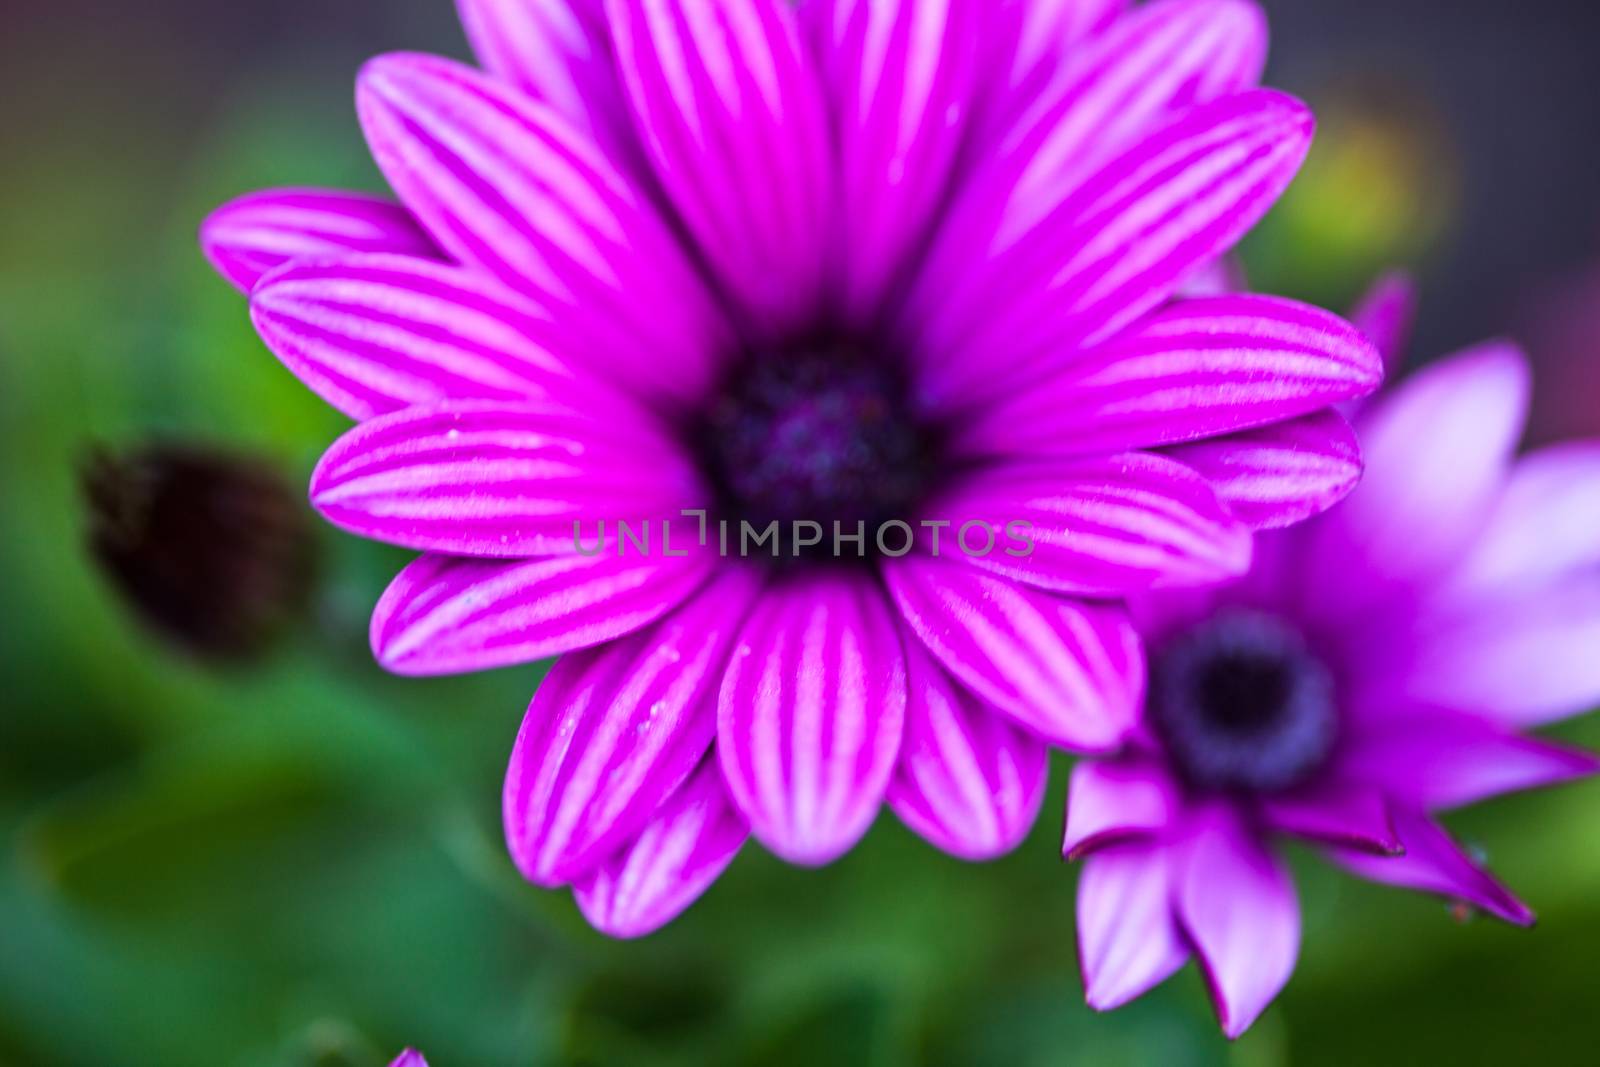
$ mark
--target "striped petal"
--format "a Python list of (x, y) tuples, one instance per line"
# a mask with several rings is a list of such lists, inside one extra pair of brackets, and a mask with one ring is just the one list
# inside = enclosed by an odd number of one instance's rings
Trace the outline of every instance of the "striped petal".
[(1087, 1002), (1095, 1010), (1108, 1011), (1128, 1003), (1170, 977), (1188, 960), (1190, 953), (1174, 919), (1171, 904), (1172, 860), (1170, 850), (1159, 844), (1142, 843), (1116, 846), (1094, 854), (1085, 861), (1078, 885), (1077, 920), (1079, 955)]
[(426, 555), (404, 569), (381, 598), (372, 617), (371, 642), (378, 661), (393, 673), (416, 676), (463, 673), (527, 663), (613, 640), (650, 624), (691, 596), (708, 575), (714, 562), (702, 551), (682, 558), (664, 553), (647, 557), (625, 554), (615, 545), (591, 555), (572, 554), (530, 561), (496, 562)]
[(639, 412), (602, 422), (551, 408), (462, 402), (436, 408), (410, 409), (364, 422), (332, 445), (312, 476), (311, 501), (330, 522), (361, 536), (419, 550), (469, 556), (508, 558), (571, 554), (581, 535), (603, 523), (662, 524), (703, 499), (695, 472), (668, 439), (652, 431), (648, 417)]
[[(1228, 251), (1263, 216), (1295, 175), (1311, 143), (1312, 118), (1304, 105), (1282, 94), (1259, 89), (1196, 108), (1114, 160), (1056, 204), (1015, 206), (982, 187), (973, 194), (977, 203), (949, 224), (908, 307), (907, 327), (920, 332), (920, 402), (933, 413), (967, 409), (1015, 391), (1044, 363), (1105, 342), (1166, 301), (1198, 269)], [(1019, 229), (1008, 216), (1039, 221)], [(1001, 202), (999, 212), (984, 207), (984, 197)]]
[(1206, 973), (1208, 986), (1225, 1035), (1237, 1039), (1251, 1026), (1286, 984), (1297, 960), (1301, 934), (1298, 899), (1290, 872), (1225, 805), (1221, 804), (1199, 817), (1180, 859), (1174, 896), (1179, 920)]
[(669, 197), (722, 284), (759, 324), (778, 331), (812, 315), (823, 284), (832, 186), (832, 149), (820, 77), (801, 42), (792, 6), (782, 0), (606, 0), (623, 80), (649, 158)]
[(535, 305), (460, 267), (395, 256), (357, 256), (348, 258), (302, 260), (273, 274), (255, 289), (251, 302), (252, 318), (264, 342), (300, 380), (338, 409), (358, 420), (403, 409), (459, 399), (524, 400), (546, 398), (554, 391), (575, 404), (598, 390), (556, 354), (565, 347), (546, 315)]
[(1062, 855), (1073, 860), (1113, 845), (1157, 834), (1169, 825), (1181, 809), (1181, 796), (1176, 782), (1159, 766), (1143, 760), (1098, 761), (1085, 759), (1074, 767), (1070, 781)]
[(979, 696), (1045, 740), (1077, 751), (1106, 751), (1119, 746), (1136, 722), (1143, 691), (1144, 663), (1138, 639), (1123, 608), (1064, 600), (956, 562), (916, 556), (888, 562), (884, 571), (897, 606), (915, 634), (951, 674)]
[(551, 107), (577, 128), (590, 134), (596, 142), (614, 151), (627, 143), (632, 129), (615, 69), (602, 0), (458, 0), (459, 15), (475, 54), (486, 69)]
[(534, 297), (582, 343), (572, 358), (625, 382), (677, 398), (697, 398), (714, 375), (717, 355), (726, 350), (720, 320), (705, 288), (650, 201), (584, 136), (549, 108), (480, 73), (444, 59), (393, 54), (369, 62), (358, 82), (358, 110), (376, 161), (396, 191), (445, 249), (462, 262)]
[(716, 734), (715, 694), (744, 614), (756, 594), (757, 582), (742, 568), (729, 568), (724, 576), (659, 624), (594, 649), (572, 653), (559, 659), (534, 695), (513, 752), (504, 790), (505, 831), (512, 855), (525, 878), (545, 886), (564, 884), (590, 871), (639, 830), (703, 760)]
[[(986, 471), (946, 492), (928, 507), (928, 520), (949, 522), (967, 563), (1042, 588), (1081, 595), (1115, 598), (1151, 588), (1207, 584), (1245, 573), (1251, 558), (1250, 531), (1234, 518), (1201, 476), (1175, 460), (1149, 453), (1130, 453), (1116, 456), (1009, 466)], [(992, 543), (982, 524), (997, 532)]]
[(889, 805), (907, 826), (941, 850), (961, 858), (976, 861), (996, 858), (1018, 847), (1034, 824), (1043, 800), (1048, 768), (1048, 752), (1044, 744), (1011, 724), (1006, 717), (954, 683), (915, 641), (907, 649), (909, 700), (899, 765), (888, 792)]
[(1028, 107), (1068, 60), (1080, 51), (1084, 42), (1114, 23), (1127, 6), (1128, 0), (998, 0), (1002, 9), (996, 21), (1001, 27), (1001, 59), (1009, 69), (1009, 81), (996, 103), (997, 116), (1005, 121)]
[(388, 253), (436, 259), (440, 253), (404, 207), (394, 202), (364, 195), (330, 190), (284, 189), (254, 193), (228, 203), (211, 214), (201, 226), (200, 241), (203, 252), (219, 274), (247, 295), (263, 276), (294, 260), (343, 254)]
[(1461, 902), (1514, 925), (1532, 926), (1535, 916), (1528, 907), (1452, 840), (1445, 830), (1423, 814), (1398, 806), (1392, 815), (1404, 849), (1404, 855), (1383, 857), (1356, 850), (1329, 849), (1328, 856), (1345, 870), (1369, 881), (1431, 893)]
[(1258, 429), (1173, 448), (1165, 453), (1191, 468), (1209, 483), (1232, 514), (1253, 530), (1284, 529), (1326, 511), (1349, 495), (1359, 483), (1363, 470), (1359, 443), (1351, 426), (1336, 412), (1326, 412)]
[(960, 440), (965, 449), (988, 454), (1080, 454), (1172, 445), (1253, 429), (1315, 412), (1330, 405), (1369, 394), (1382, 382), (1380, 353), (1350, 324), (1327, 312), (1288, 300), (1252, 295), (1187, 300), (1146, 319), (1110, 343), (1060, 363), (1045, 379), (979, 415)]
[(720, 691), (718, 749), (730, 791), (756, 837), (783, 859), (809, 866), (825, 865), (846, 852), (868, 830), (883, 800), (901, 743), (907, 686), (901, 638), (879, 588), (866, 576), (843, 572), (786, 581), (768, 590), (746, 624)]
[(727, 792), (716, 758), (709, 756), (698, 771), (662, 805), (633, 840), (574, 883), (574, 894), (581, 912), (596, 929), (618, 939), (646, 936), (676, 918), (708, 889), (733, 860), (749, 832)]
[(885, 3), (880, 0), (817, 0), (800, 8), (815, 41), (836, 112), (842, 181), (838, 224), (846, 308), (858, 319), (878, 314), (886, 290), (919, 247), (933, 214), (942, 207), (973, 108), (986, 0), (917, 0)]
[(1192, 108), (1258, 85), (1267, 52), (1267, 27), (1261, 10), (1249, 0), (1158, 0), (1135, 9), (1064, 59), (1052, 78), (1009, 133), (1001, 149), (1003, 164), (1020, 168), (1021, 176), (1012, 194), (1010, 226), (1029, 223), (1132, 144)]

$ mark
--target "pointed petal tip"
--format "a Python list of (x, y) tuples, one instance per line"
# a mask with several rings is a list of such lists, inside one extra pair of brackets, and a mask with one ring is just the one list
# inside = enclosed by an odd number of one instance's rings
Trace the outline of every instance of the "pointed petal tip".
[(631, 842), (574, 881), (574, 895), (582, 915), (600, 932), (621, 939), (639, 939), (664, 927), (692, 906), (733, 862), (749, 833), (728, 797), (716, 759), (707, 759), (689, 781), (667, 800)]
[(574, 900), (582, 916), (595, 931), (616, 940), (633, 941), (648, 937), (658, 932), (668, 924), (671, 918), (639, 913), (608, 906), (609, 902), (593, 895), (574, 891)]
[(1085, 1003), (1093, 1011), (1104, 1014), (1120, 1009), (1137, 998), (1140, 994), (1126, 991), (1113, 991), (1096, 989), (1086, 984), (1085, 995)]
[(886, 797), (891, 808), (907, 827), (944, 853), (969, 862), (989, 862), (1013, 851), (1028, 836), (1042, 807), (1048, 776), (1047, 746), (955, 682), (933, 660), (914, 637), (906, 642), (910, 699), (896, 772)]
[(723, 678), (718, 703), (718, 753), (731, 796), (758, 839), (783, 860), (802, 866), (820, 866), (839, 858), (860, 840), (875, 820), (893, 777), (904, 733), (907, 687), (903, 646), (890, 607), (876, 583), (865, 575), (839, 572), (805, 582), (780, 582), (768, 587), (743, 627), (737, 650)]
[(1281, 90), (1261, 88), (1243, 93), (1260, 129), (1255, 138), (1265, 144), (1277, 142), (1283, 154), (1283, 172), (1291, 178), (1303, 165), (1315, 139), (1319, 123), (1311, 107), (1299, 98)]
[(837, 836), (822, 840), (807, 839), (796, 835), (780, 836), (769, 829), (752, 831), (752, 835), (770, 852), (779, 859), (793, 866), (808, 869), (819, 869), (829, 866), (850, 852), (866, 833), (869, 826), (847, 839)]
[(430, 68), (438, 68), (454, 64), (446, 58), (420, 52), (400, 50), (382, 53), (371, 57), (362, 63), (358, 70), (356, 79), (358, 92), (365, 91), (384, 94), (409, 81)]
[(1415, 320), (1419, 301), (1417, 284), (1409, 271), (1395, 268), (1380, 275), (1359, 299), (1350, 314), (1351, 321), (1375, 344), (1383, 359), (1386, 376), (1394, 373), (1403, 361)]
[[(1227, 583), (1250, 573), (1255, 557), (1255, 532), (1250, 525), (1236, 517), (1217, 492), (1218, 507), (1228, 516), (1225, 521), (1219, 522), (1205, 553), (1197, 552), (1189, 562), (1191, 566), (1186, 573), (1158, 578), (1148, 588), (1155, 590), (1202, 588)], [(1120, 737), (1125, 737), (1129, 728), (1124, 728)]]
[(1297, 97), (1283, 91), (1272, 89), (1258, 90), (1265, 99), (1282, 112), (1286, 126), (1306, 139), (1308, 143), (1314, 137), (1318, 124), (1315, 114), (1309, 105)]
[(1357, 309), (1382, 305), (1405, 310), (1408, 314), (1413, 310), (1419, 298), (1419, 286), (1413, 273), (1407, 268), (1393, 268), (1385, 271), (1376, 277), (1358, 302)]
[(1456, 898), (1463, 907), (1480, 912), (1513, 926), (1529, 930), (1537, 925), (1537, 916), (1533, 909), (1508, 887), (1485, 872), (1484, 877), (1484, 891), (1478, 899), (1472, 901)]
[(1086, 863), (1078, 880), (1076, 910), (1077, 923), (1076, 954), (1086, 1000), (1093, 1009), (1104, 1012), (1130, 1002), (1168, 979), (1190, 959), (1192, 949), (1177, 926), (1173, 910), (1170, 853), (1163, 845), (1133, 845), (1102, 851)]
[(376, 55), (366, 60), (358, 70), (355, 85), (357, 115), (371, 140), (372, 131), (403, 120), (398, 116), (419, 106), (418, 93), (446, 79), (457, 79), (480, 84), (487, 79), (483, 73), (448, 57), (413, 51), (393, 51)]
[(235, 201), (215, 208), (202, 221), (196, 233), (196, 238), (203, 257), (216, 273), (241, 293), (249, 295), (253, 281), (249, 273), (241, 270), (233, 263), (227, 253), (226, 227), (235, 209)]
[(1508, 889), (1496, 883), (1492, 896), (1471, 900), (1453, 897), (1448, 898), (1458, 910), (1458, 918), (1464, 922), (1473, 914), (1480, 914), (1521, 929), (1532, 929), (1537, 926), (1538, 918), (1533, 909)]
[(1383, 384), (1388, 374), (1383, 351), (1375, 341), (1363, 333), (1359, 335), (1357, 349), (1359, 356), (1354, 365), (1355, 378), (1354, 387), (1363, 396), (1376, 392)]

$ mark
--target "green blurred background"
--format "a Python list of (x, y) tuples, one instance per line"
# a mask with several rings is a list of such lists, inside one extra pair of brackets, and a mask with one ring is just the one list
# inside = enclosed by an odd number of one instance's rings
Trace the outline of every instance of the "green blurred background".
[[(503, 854), (497, 805), (505, 759), (539, 668), (433, 682), (386, 678), (365, 650), (366, 613), (403, 556), (318, 529), (319, 576), (305, 619), (249, 661), (207, 665), (140, 627), (89, 559), (77, 476), (89, 448), (175, 438), (264, 456), (297, 487), (343, 422), (298, 386), (252, 336), (242, 300), (206, 270), (192, 237), (203, 213), (230, 196), (274, 183), (378, 187), (349, 106), (351, 76), (366, 55), (399, 47), (465, 54), (447, 0), (150, 0), (144, 3), (22, 0), (0, 22), (0, 932), (0, 1064), (24, 1067), (379, 1065), (411, 1043), (442, 1067), (548, 1064), (1175, 1064), (1595, 1062), (1600, 1041), (1600, 782), (1496, 804), (1454, 822), (1542, 914), (1532, 933), (1454, 919), (1442, 903), (1359, 885), (1303, 861), (1307, 926), (1302, 965), (1282, 1003), (1236, 1046), (1218, 1037), (1193, 970), (1133, 1007), (1102, 1018), (1083, 1008), (1072, 941), (1073, 872), (1057, 860), (1064, 764), (1035, 836), (1011, 859), (977, 868), (938, 855), (886, 817), (851, 857), (824, 872), (790, 870), (751, 846), (701, 904), (662, 934), (637, 944), (612, 943), (586, 929), (566, 895), (525, 887)], [(1600, 214), (1593, 48), (1600, 20), (1590, 3), (1277, 0), (1274, 79), (1317, 105), (1324, 131), (1303, 182), (1246, 249), (1256, 286), (1344, 306), (1381, 265), (1412, 264), (1425, 284), (1419, 355), (1508, 331), (1532, 341), (1543, 392), (1533, 432), (1538, 439), (1600, 431), (1593, 357), (1600, 346)], [(1565, 730), (1565, 736), (1600, 745), (1600, 722)]]

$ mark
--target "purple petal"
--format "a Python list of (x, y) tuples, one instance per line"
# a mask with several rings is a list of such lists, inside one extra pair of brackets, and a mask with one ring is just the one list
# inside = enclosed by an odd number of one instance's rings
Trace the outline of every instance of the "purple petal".
[(1337, 316), (1288, 300), (1246, 294), (1184, 301), (1146, 319), (1110, 343), (1061, 363), (1045, 380), (982, 413), (960, 439), (965, 449), (988, 454), (1035, 454), (1041, 452), (1077, 455), (1178, 444), (1257, 428), (1301, 416), (1376, 390), (1382, 377), (1380, 356), (1361, 334)]
[(391, 1063), (390, 1067), (428, 1067), (427, 1062), (421, 1054), (411, 1049), (407, 1049), (396, 1059)]
[(958, 562), (912, 557), (886, 563), (885, 574), (899, 609), (914, 632), (947, 670), (977, 695), (1047, 741), (1082, 752), (1108, 751), (1120, 745), (1136, 721), (1143, 693), (1144, 659), (1135, 633), (1123, 608), (1062, 599), (982, 572)]
[(949, 522), (947, 554), (962, 554), (965, 562), (1041, 588), (1087, 596), (1118, 597), (1151, 588), (1209, 584), (1245, 573), (1251, 558), (1251, 532), (1231, 515), (1212, 489), (1195, 471), (1170, 458), (1148, 452), (1013, 465), (984, 470), (938, 497), (926, 510), (926, 521)]
[(1183, 806), (1177, 785), (1161, 767), (1143, 760), (1106, 761), (1083, 760), (1074, 767), (1070, 782), (1062, 853), (1067, 859), (1075, 859), (1128, 840), (1151, 836), (1167, 829)]
[(1369, 407), (1357, 427), (1367, 465), (1366, 477), (1351, 496), (1319, 522), (1311, 539), (1317, 556), (1338, 564), (1311, 569), (1305, 576), (1309, 600), (1329, 615), (1351, 614), (1403, 589), (1430, 584), (1461, 558), (1493, 506), (1521, 432), (1528, 401), (1528, 369), (1521, 354), (1507, 345), (1491, 345), (1426, 369)]
[(1360, 702), (1367, 707), (1430, 705), (1475, 713), (1506, 725), (1524, 727), (1541, 726), (1593, 708), (1600, 696), (1600, 572), (1570, 579), (1543, 592), (1477, 600), (1440, 618), (1415, 620), (1405, 644), (1386, 666), (1375, 655), (1369, 658), (1361, 681)]
[(369, 62), (358, 82), (358, 110), (375, 158), (396, 191), (440, 243), (458, 260), (533, 296), (583, 343), (576, 357), (622, 381), (681, 398), (697, 398), (717, 371), (717, 356), (725, 350), (722, 324), (704, 286), (651, 202), (584, 136), (548, 107), (472, 69), (435, 57), (393, 54)]
[(623, 80), (646, 150), (667, 193), (720, 281), (763, 326), (781, 330), (814, 313), (824, 278), (833, 160), (820, 76), (801, 43), (792, 6), (782, 0), (606, 0)]
[(802, 20), (811, 32), (836, 111), (842, 181), (839, 223), (846, 306), (853, 317), (866, 318), (879, 312), (885, 292), (913, 252), (918, 252), (933, 214), (943, 206), (976, 93), (985, 0), (927, 0), (915, 3), (882, 3), (877, 0), (815, 0), (800, 7)]
[(1001, 714), (953, 682), (915, 641), (907, 650), (910, 695), (898, 769), (887, 794), (891, 807), (907, 826), (943, 851), (967, 860), (991, 860), (1016, 848), (1031, 830), (1043, 800), (1048, 768), (1048, 753), (1044, 744), (1016, 728)]
[(901, 639), (880, 589), (865, 575), (844, 572), (803, 575), (770, 587), (745, 626), (721, 688), (718, 722), (718, 749), (730, 791), (756, 837), (784, 860), (808, 866), (826, 865), (850, 849), (870, 826), (881, 804), (900, 748), (906, 705), (906, 673)]
[(1249, 289), (1248, 278), (1243, 264), (1234, 254), (1216, 258), (1198, 269), (1182, 284), (1174, 295), (1178, 300), (1216, 297), (1239, 294)]
[(1584, 441), (1545, 449), (1519, 459), (1466, 559), (1448, 578), (1452, 595), (1463, 600), (1489, 600), (1518, 590), (1533, 593), (1579, 573), (1600, 571), (1600, 442)]
[(1088, 1004), (1096, 1010), (1109, 1011), (1133, 1000), (1175, 973), (1188, 960), (1190, 952), (1173, 918), (1171, 899), (1171, 851), (1162, 845), (1140, 844), (1109, 848), (1086, 859), (1078, 885), (1077, 918), (1079, 958)]
[(1300, 944), (1300, 916), (1296, 892), (1288, 870), (1259, 842), (1231, 811), (1220, 805), (1199, 818), (1186, 845), (1177, 884), (1176, 903), (1180, 922), (1200, 959), (1223, 1030), (1230, 1039), (1239, 1037), (1248, 1029), (1283, 988), (1293, 970)]
[(924, 364), (920, 387), (923, 406), (938, 412), (961, 409), (1016, 391), (1043, 361), (1105, 342), (1166, 301), (1197, 269), (1226, 252), (1260, 219), (1296, 173), (1309, 145), (1313, 120), (1304, 105), (1282, 94), (1261, 90), (1241, 94), (1192, 110), (1106, 166), (1058, 204), (1011, 203), (999, 212), (983, 207), (994, 191), (977, 187), (974, 203), (949, 224), (909, 307), (908, 324), (920, 330)]
[(625, 520), (638, 532), (648, 521), (658, 534), (662, 523), (704, 500), (694, 469), (643, 415), (599, 422), (561, 410), (462, 401), (432, 409), (409, 409), (361, 424), (332, 445), (312, 476), (311, 501), (331, 523), (364, 537), (424, 551), (497, 558), (571, 554), (580, 535), (587, 545), (603, 521), (612, 532)]
[(556, 393), (575, 404), (596, 387), (580, 380), (559, 353), (562, 341), (540, 309), (481, 277), (454, 266), (395, 256), (357, 256), (332, 260), (302, 260), (269, 276), (255, 290), (251, 301), (253, 321), (264, 342), (300, 380), (341, 411), (359, 420), (403, 409), (461, 399), (529, 400)]
[(603, 0), (457, 0), (461, 19), (474, 51), (485, 68), (543, 102), (606, 147), (615, 150), (627, 143), (632, 130), (616, 72), (605, 20)]
[(574, 895), (581, 910), (593, 927), (615, 938), (634, 938), (646, 935), (669, 923), (700, 897), (730, 864), (749, 834), (729, 796), (716, 758), (709, 756), (699, 770), (660, 807), (638, 835), (624, 848), (574, 883)]
[(703, 760), (716, 734), (715, 693), (744, 614), (755, 597), (757, 582), (743, 569), (729, 568), (716, 583), (657, 625), (597, 648), (563, 656), (542, 682), (528, 710), (511, 759), (504, 790), (505, 830), (512, 855), (525, 877), (540, 885), (559, 885), (585, 874), (643, 826), (657, 809)]
[(1080, 53), (1086, 41), (1115, 23), (1127, 6), (1128, 0), (999, 0), (1003, 12), (994, 20), (1002, 27), (1000, 57), (1010, 68), (1010, 80), (997, 102), (1001, 119), (1009, 119), (1033, 103), (1041, 91), (1071, 58)]
[(1402, 856), (1382, 857), (1348, 849), (1329, 849), (1329, 857), (1348, 871), (1370, 881), (1437, 894), (1467, 903), (1486, 913), (1520, 926), (1531, 926), (1535, 918), (1531, 910), (1477, 864), (1435, 822), (1411, 810), (1397, 807), (1393, 814), (1396, 828), (1406, 852)]
[(1043, 212), (1126, 149), (1190, 109), (1257, 86), (1266, 59), (1267, 27), (1259, 7), (1245, 0), (1162, 0), (1139, 7), (1063, 58), (1063, 62), (1008, 135), (1002, 149), (1024, 172), (1013, 193), (1013, 226), (1038, 220), (1028, 212)]
[(1253, 530), (1283, 529), (1326, 511), (1349, 495), (1359, 483), (1363, 470), (1359, 443), (1351, 426), (1337, 412), (1329, 411), (1255, 430), (1171, 448), (1167, 454), (1197, 471), (1214, 489), (1232, 514)]
[(714, 561), (699, 550), (689, 557), (624, 555), (613, 545), (595, 555), (571, 555), (515, 562), (483, 561), (436, 555), (423, 556), (402, 571), (379, 602), (372, 618), (371, 641), (375, 656), (386, 669), (397, 674), (419, 676), (471, 672), (531, 662), (609, 641), (647, 626), (688, 598), (706, 580)]
[(1352, 322), (1370, 339), (1382, 356), (1387, 375), (1397, 372), (1404, 358), (1416, 316), (1417, 304), (1416, 284), (1405, 272), (1393, 272), (1381, 277), (1361, 299), (1351, 314)]
[(1375, 786), (1354, 782), (1329, 780), (1262, 797), (1258, 804), (1264, 822), (1279, 831), (1312, 840), (1383, 854), (1396, 854), (1400, 848), (1383, 791)]
[(343, 253), (390, 253), (437, 259), (439, 251), (405, 208), (391, 201), (363, 195), (328, 190), (284, 189), (250, 194), (220, 207), (204, 221), (200, 233), (201, 248), (219, 274), (247, 294), (261, 277), (296, 259), (331, 256)]
[(1372, 783), (1393, 798), (1426, 812), (1463, 806), (1506, 793), (1558, 784), (1600, 772), (1600, 756), (1519, 735), (1482, 718), (1455, 713), (1436, 712), (1368, 716), (1355, 723), (1340, 755), (1342, 776)]

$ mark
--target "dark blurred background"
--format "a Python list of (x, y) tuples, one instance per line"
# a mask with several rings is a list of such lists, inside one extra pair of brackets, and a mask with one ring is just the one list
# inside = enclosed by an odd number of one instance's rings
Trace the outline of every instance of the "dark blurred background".
[[(203, 266), (192, 235), (207, 209), (240, 192), (283, 183), (378, 187), (350, 106), (352, 75), (367, 55), (399, 47), (465, 54), (448, 0), (22, 1), (0, 18), (0, 932), (0, 1063), (12, 1067), (365, 1067), (415, 1043), (440, 1067), (546, 1064), (1176, 1064), (1594, 1062), (1600, 923), (1600, 783), (1495, 804), (1455, 821), (1542, 914), (1532, 933), (1455, 920), (1443, 904), (1355, 884), (1303, 862), (1307, 925), (1302, 965), (1284, 1000), (1238, 1045), (1218, 1038), (1193, 971), (1123, 1013), (1097, 1018), (1082, 1006), (1072, 941), (1073, 874), (1056, 860), (1063, 773), (1031, 842), (1003, 863), (973, 868), (937, 855), (887, 818), (849, 859), (822, 873), (786, 869), (753, 847), (685, 920), (643, 944), (613, 944), (587, 930), (566, 897), (523, 886), (503, 854), (498, 815), (500, 775), (538, 668), (423, 683), (384, 677), (365, 650), (366, 613), (403, 556), (296, 522), (305, 475), (343, 422), (293, 382), (252, 336), (241, 300)], [(1600, 433), (1600, 80), (1600, 6), (1568, 0), (1273, 0), (1274, 82), (1312, 101), (1323, 131), (1302, 182), (1246, 248), (1255, 286), (1344, 307), (1382, 266), (1413, 267), (1425, 295), (1414, 355), (1427, 359), (1488, 336), (1513, 334), (1530, 344), (1540, 377), (1535, 439)], [(164, 516), (196, 514), (224, 499), (235, 474), (284, 480), (252, 596), (222, 606), (239, 625), (227, 649), (186, 638), (190, 604), (162, 604), (163, 629), (139, 623), (111, 577), (157, 567), (116, 499), (92, 526), (81, 485), (109, 460), (137, 472)], [(1566, 736), (1600, 743), (1597, 724), (1582, 723)]]

